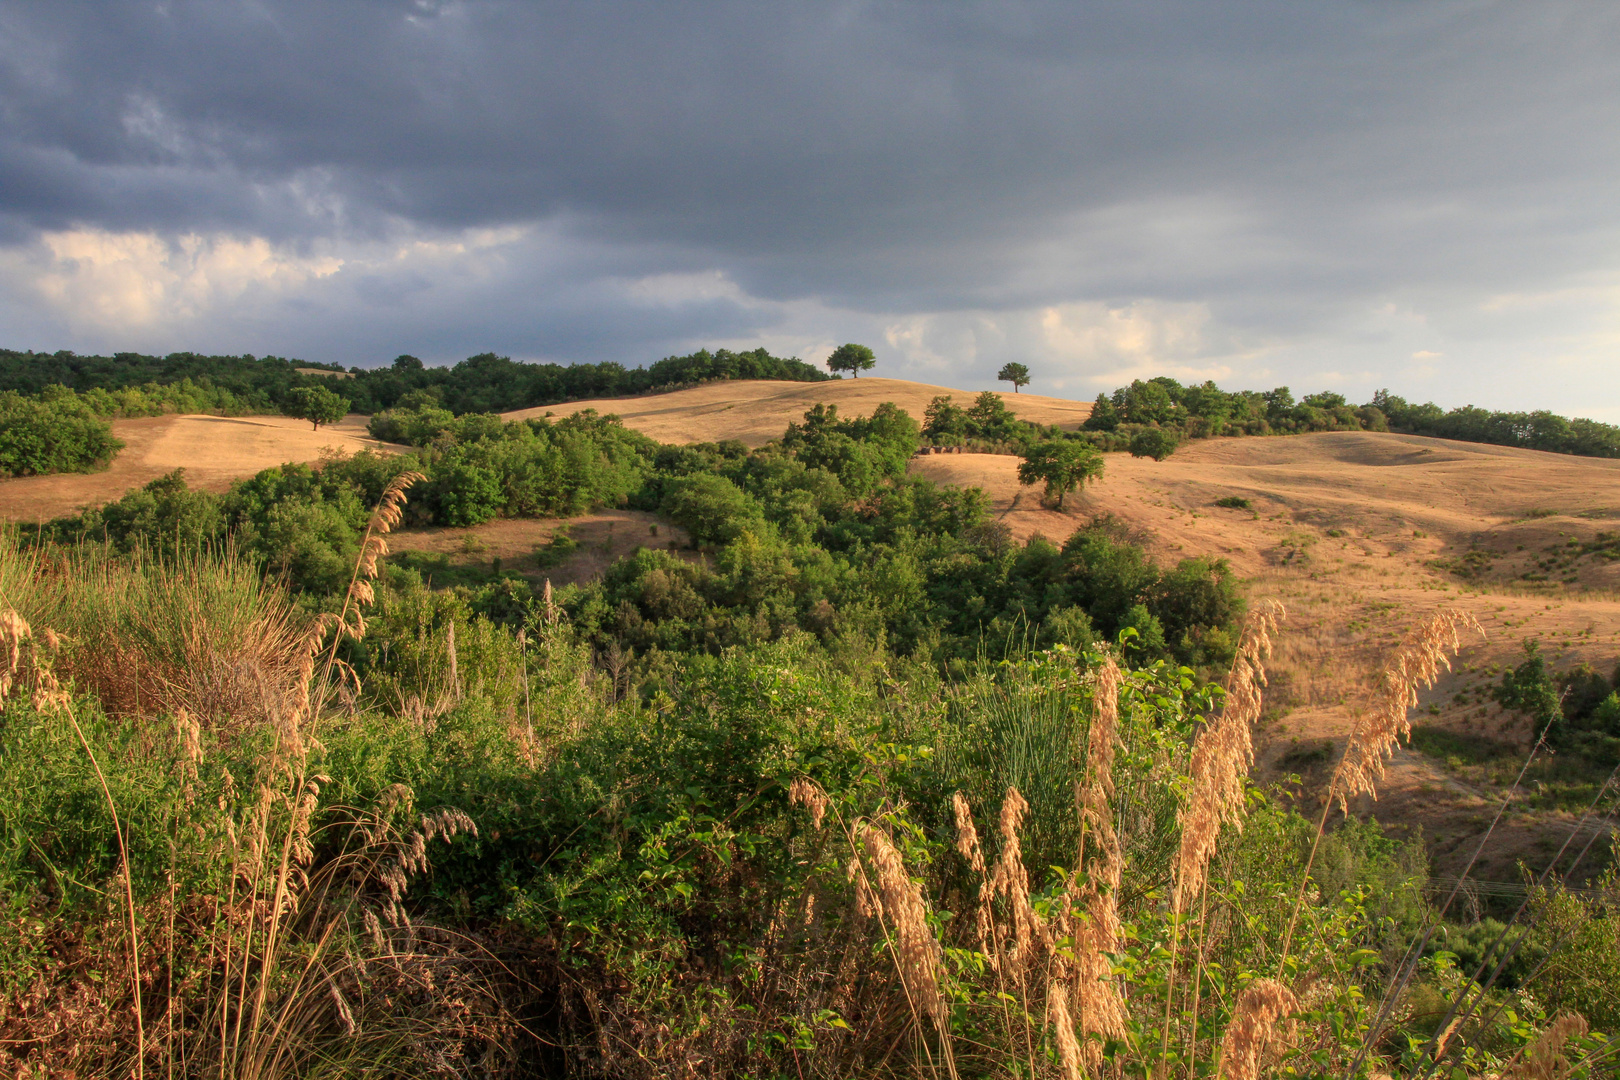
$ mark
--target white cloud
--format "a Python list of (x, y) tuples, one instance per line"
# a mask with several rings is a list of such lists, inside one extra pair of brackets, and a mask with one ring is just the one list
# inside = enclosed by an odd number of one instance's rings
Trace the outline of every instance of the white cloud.
[(32, 289), (37, 300), (49, 306), (63, 323), (79, 332), (111, 332), (123, 328), (178, 328), (258, 289), (285, 293), (339, 272), (345, 260), (328, 253), (302, 255), (277, 248), (264, 238), (188, 233), (169, 240), (152, 232), (114, 233), (90, 228), (43, 233), (33, 248), (5, 251), (0, 266), (13, 288)]

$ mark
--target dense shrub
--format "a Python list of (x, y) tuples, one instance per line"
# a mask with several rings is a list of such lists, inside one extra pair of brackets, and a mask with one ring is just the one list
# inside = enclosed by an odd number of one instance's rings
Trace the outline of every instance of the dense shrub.
[(53, 538), (106, 540), (123, 552), (140, 548), (173, 549), (226, 539), (302, 590), (320, 595), (340, 590), (343, 576), (352, 570), (367, 513), (391, 478), (411, 468), (428, 476), (410, 512), (414, 521), (464, 527), (498, 516), (571, 516), (602, 505), (620, 505), (641, 487), (652, 443), (609, 419), (583, 413), (554, 424), (542, 420), (510, 424), (473, 417), (460, 429), (477, 437), (462, 443), (452, 434), (409, 454), (361, 453), (316, 464), (278, 466), (236, 484), (224, 495), (189, 490), (180, 471), (155, 481), (113, 503), (52, 524), (47, 531)]
[(123, 444), (113, 437), (110, 426), (97, 417), (89, 407), (70, 392), (55, 390), (33, 399), (11, 391), (0, 392), (0, 478), (66, 472), (89, 472), (106, 466)]
[(1180, 439), (1175, 431), (1162, 427), (1148, 427), (1138, 431), (1130, 438), (1129, 451), (1133, 457), (1148, 457), (1161, 462), (1171, 456), (1179, 445)]

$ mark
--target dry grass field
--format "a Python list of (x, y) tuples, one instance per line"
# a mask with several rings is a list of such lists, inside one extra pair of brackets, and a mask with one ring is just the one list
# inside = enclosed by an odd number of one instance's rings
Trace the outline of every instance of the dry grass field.
[[(683, 557), (698, 558), (688, 550), (689, 539), (684, 530), (653, 513), (623, 509), (605, 509), (595, 513), (565, 520), (504, 519), (471, 528), (434, 527), (399, 530), (391, 538), (392, 551), (444, 556), (448, 565), (488, 572), (498, 567), (538, 581), (549, 580), (556, 586), (587, 582), (600, 576), (613, 563), (645, 547), (677, 551)], [(565, 554), (558, 558), (548, 551), (558, 538), (565, 538)]]
[[(801, 420), (804, 412), (818, 403), (836, 404), (844, 416), (869, 415), (880, 403), (894, 402), (920, 421), (933, 396), (950, 395), (958, 406), (970, 407), (977, 392), (893, 379), (866, 378), (816, 383), (802, 383), (756, 380), (722, 382), (665, 394), (578, 402), (505, 413), (508, 420), (547, 415), (564, 416), (585, 409), (621, 416), (626, 425), (667, 443), (715, 442), (734, 438), (754, 448), (781, 436), (789, 423)], [(1024, 393), (1008, 393), (1001, 395), (1013, 413), (1023, 420), (1077, 429), (1091, 412), (1088, 403)]]
[[(1320, 780), (1349, 732), (1360, 699), (1407, 626), (1442, 604), (1459, 608), (1477, 617), (1486, 635), (1466, 643), (1455, 671), (1424, 697), (1413, 722), (1457, 737), (1527, 747), (1529, 732), (1481, 695), (1499, 669), (1522, 660), (1521, 641), (1537, 638), (1557, 670), (1584, 661), (1608, 675), (1620, 660), (1620, 563), (1587, 556), (1549, 576), (1537, 562), (1551, 564), (1620, 522), (1620, 463), (1390, 434), (1324, 433), (1311, 435), (1192, 443), (1163, 463), (1110, 454), (1105, 477), (1060, 515), (1040, 507), (1037, 491), (1017, 485), (1016, 458), (988, 454), (918, 458), (914, 470), (942, 482), (983, 487), (1016, 537), (1041, 533), (1057, 541), (1088, 519), (1110, 515), (1161, 559), (1208, 554), (1226, 558), (1246, 581), (1250, 597), (1278, 597), (1289, 609), (1268, 694), (1260, 757), (1264, 772)], [(1399, 750), (1379, 803), (1359, 808), (1387, 822), (1422, 827), (1438, 873), (1457, 873), (1472, 852), (1470, 841), (1494, 812), (1499, 788), (1415, 751)], [(1563, 841), (1558, 827), (1574, 817), (1562, 812), (1509, 814), (1484, 857), (1483, 878), (1516, 881), (1515, 864)], [(1216, 507), (1217, 500), (1236, 496), (1251, 501), (1249, 509)], [(1478, 568), (1467, 581), (1451, 568)]]
[(84, 507), (116, 500), (128, 491), (179, 468), (185, 468), (188, 482), (194, 487), (223, 492), (231, 482), (283, 463), (316, 461), (328, 449), (351, 453), (363, 448), (382, 446), (366, 434), (366, 417), (353, 415), (316, 432), (307, 421), (286, 417), (258, 416), (229, 418), (204, 415), (171, 415), (113, 421), (113, 433), (126, 444), (107, 470), (96, 473), (57, 475), (0, 480), (0, 520), (34, 522), (48, 520), (77, 512)]

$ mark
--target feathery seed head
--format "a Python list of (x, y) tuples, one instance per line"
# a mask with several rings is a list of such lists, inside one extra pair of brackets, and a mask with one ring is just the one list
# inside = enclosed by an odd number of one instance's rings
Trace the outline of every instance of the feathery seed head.
[(1291, 990), (1276, 980), (1262, 978), (1254, 980), (1241, 993), (1223, 1038), (1219, 1080), (1258, 1080), (1262, 1058), (1278, 1034), (1278, 1021), (1298, 1008), (1298, 1000)]
[(952, 805), (957, 831), (957, 849), (973, 870), (982, 875), (987, 871), (979, 839), (968, 802), (961, 792), (957, 791), (953, 794)]
[(884, 832), (869, 822), (863, 821), (857, 828), (862, 843), (875, 869), (883, 904), (893, 924), (897, 964), (914, 1006), (939, 1023), (943, 1022), (945, 1004), (939, 985), (942, 951), (927, 922), (927, 907), (921, 893), (921, 887), (906, 871), (901, 855)]
[(384, 490), (369, 523), (370, 530), (375, 533), (386, 534), (396, 527), (402, 518), (406, 493), (410, 487), (419, 482), (425, 482), (426, 477), (418, 471), (407, 471), (394, 478)]
[(794, 779), (789, 790), (791, 803), (805, 806), (811, 814), (814, 828), (819, 831), (829, 804), (828, 798), (822, 790), (807, 778), (799, 777)]
[(1201, 891), (1223, 822), (1242, 827), (1243, 781), (1253, 760), (1251, 728), (1260, 715), (1266, 681), (1264, 663), (1271, 654), (1273, 633), (1287, 612), (1279, 602), (1267, 599), (1251, 612), (1246, 621), (1226, 685), (1225, 700), (1220, 714), (1205, 725), (1195, 741), (1189, 765), (1190, 795), (1178, 815), (1182, 840), (1176, 859), (1172, 908), (1177, 914), (1186, 911), (1189, 900)]
[(1075, 1025), (1069, 1009), (1065, 990), (1061, 982), (1051, 982), (1048, 987), (1048, 1008), (1055, 1031), (1060, 1063), (1064, 1080), (1083, 1080), (1081, 1047), (1075, 1033)]
[(1525, 1048), (1517, 1064), (1505, 1074), (1504, 1080), (1560, 1080), (1573, 1074), (1571, 1064), (1563, 1052), (1564, 1046), (1570, 1039), (1587, 1035), (1588, 1023), (1580, 1014), (1566, 1011), (1558, 1015), (1532, 1044)]
[(1328, 801), (1338, 801), (1342, 811), (1348, 812), (1348, 800), (1360, 794), (1376, 795), (1376, 787), (1384, 776), (1386, 764), (1398, 744), (1410, 737), (1409, 709), (1419, 702), (1418, 690), (1433, 685), (1443, 668), (1450, 669), (1450, 655), (1460, 650), (1462, 629), (1484, 633), (1476, 619), (1468, 613), (1448, 609), (1440, 611), (1408, 631), (1373, 692), (1371, 705), (1358, 718), (1345, 753), (1336, 768), (1328, 789)]

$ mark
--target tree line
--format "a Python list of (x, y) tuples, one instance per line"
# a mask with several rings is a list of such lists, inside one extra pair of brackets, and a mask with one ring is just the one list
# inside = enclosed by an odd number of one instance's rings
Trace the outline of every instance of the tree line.
[(400, 356), (387, 368), (349, 370), (277, 357), (215, 356), (181, 353), (160, 357), (123, 352), (110, 357), (0, 350), (0, 477), (104, 469), (120, 445), (104, 421), (176, 412), (227, 415), (282, 414), (309, 420), (317, 429), (350, 413), (377, 414), (404, 402), (410, 407), (428, 401), (452, 415), (502, 411), (590, 398), (620, 396), (731, 379), (826, 381), (833, 377), (799, 360), (774, 357), (762, 348), (739, 353), (723, 349), (665, 358), (645, 368), (626, 368), (620, 364), (525, 364), (491, 354), (478, 355), (449, 368), (429, 368), (412, 356)]
[(1084, 429), (1101, 434), (1133, 436), (1145, 427), (1167, 432), (1177, 439), (1222, 436), (1291, 434), (1326, 431), (1389, 431), (1594, 457), (1620, 457), (1620, 427), (1587, 419), (1570, 419), (1547, 411), (1507, 412), (1464, 406), (1447, 410), (1431, 402), (1418, 405), (1380, 389), (1366, 405), (1354, 406), (1341, 394), (1327, 390), (1297, 399), (1286, 385), (1269, 391), (1224, 391), (1211, 380), (1191, 387), (1164, 376), (1138, 381), (1097, 397)]
[(391, 407), (412, 391), (435, 390), (442, 405), (456, 413), (501, 411), (602, 397), (626, 396), (719, 380), (754, 379), (825, 381), (833, 376), (796, 358), (779, 358), (761, 348), (742, 352), (720, 349), (664, 358), (648, 366), (630, 368), (615, 362), (588, 364), (525, 363), (491, 353), (478, 354), (449, 367), (430, 367), (414, 356), (403, 355), (381, 368), (355, 368), (268, 356), (214, 356), (180, 352), (161, 357), (124, 352), (107, 356), (79, 356), (71, 352), (41, 353), (0, 350), (0, 389), (34, 395), (55, 384), (79, 391), (113, 391), (171, 385), (188, 380), (197, 387), (225, 391), (254, 411), (274, 414), (287, 408), (289, 396), (296, 388), (326, 386), (347, 399), (350, 411), (371, 414)]

